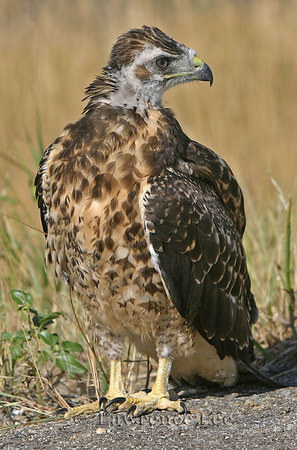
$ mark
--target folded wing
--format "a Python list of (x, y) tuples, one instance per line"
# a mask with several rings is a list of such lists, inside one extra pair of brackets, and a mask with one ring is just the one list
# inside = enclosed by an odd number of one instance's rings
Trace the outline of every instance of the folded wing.
[[(153, 180), (151, 185), (142, 197), (143, 220), (147, 238), (156, 268), (159, 272), (170, 298), (182, 316), (195, 326), (202, 336), (215, 346), (221, 359), (228, 355), (249, 361), (253, 356), (253, 347), (251, 329), (251, 325), (257, 318), (257, 309), (250, 288), (250, 279), (247, 271), (245, 255), (241, 240), (245, 222), (241, 192), (230, 169), (219, 161), (212, 160), (217, 163), (217, 169), (225, 178), (225, 182), (211, 171), (211, 163), (207, 162), (199, 167), (197, 162), (199, 157), (196, 151), (196, 162), (190, 159), (180, 162), (176, 168), (167, 169), (158, 177)], [(233, 183), (233, 194), (227, 198), (227, 178)], [(200, 162), (206, 160), (200, 156)]]

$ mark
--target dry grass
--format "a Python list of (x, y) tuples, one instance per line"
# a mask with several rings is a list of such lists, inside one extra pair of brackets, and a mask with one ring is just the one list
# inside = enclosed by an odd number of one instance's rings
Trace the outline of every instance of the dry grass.
[[(292, 195), (291, 254), (289, 269), (292, 290), (297, 284), (294, 262), (297, 256), (296, 235), (296, 176), (297, 164), (296, 149), (297, 135), (296, 116), (297, 94), (296, 86), (297, 72), (296, 44), (297, 40), (297, 5), (296, 1), (270, 0), (247, 1), (215, 0), (136, 1), (112, 0), (108, 2), (101, 0), (2, 0), (0, 6), (0, 96), (1, 100), (0, 113), (0, 209), (40, 229), (38, 213), (32, 194), (32, 182), (36, 168), (32, 148), (39, 153), (36, 131), (37, 115), (43, 128), (42, 139), (46, 146), (57, 137), (65, 124), (78, 118), (82, 109), (83, 89), (107, 62), (109, 51), (117, 36), (127, 29), (145, 24), (158, 26), (175, 38), (196, 49), (199, 56), (205, 59), (214, 72), (215, 82), (211, 89), (202, 83), (182, 86), (166, 94), (165, 102), (173, 109), (187, 134), (215, 150), (228, 161), (244, 189), (247, 209), (248, 225), (245, 239), (254, 292), (262, 310), (261, 320), (256, 329), (256, 337), (264, 346), (288, 336), (290, 296), (285, 292), (288, 268), (286, 241), (287, 234), (285, 202)], [(0, 226), (1, 311), (3, 331), (19, 330), (25, 324), (8, 294), (9, 289), (23, 289), (32, 294), (36, 307), (42, 310), (66, 311), (71, 322), (73, 318), (66, 291), (51, 277), (47, 277), (43, 269), (43, 237), (37, 232), (2, 216)], [(76, 327), (67, 327), (61, 322), (56, 331), (65, 339), (78, 340)], [(285, 200), (280, 200), (278, 192), (271, 182), (271, 176), (277, 181)], [(18, 164), (10, 162), (12, 157)]]
[[(140, 2), (119, 0), (107, 2), (91, 0), (81, 1), (38, 1), (2, 0), (0, 24), (1, 32), (0, 46), (2, 58), (0, 73), (1, 118), (0, 122), (1, 152), (11, 155), (18, 151), (27, 159), (32, 157), (24, 132), (34, 133), (37, 110), (42, 121), (44, 142), (48, 144), (58, 135), (65, 124), (78, 118), (82, 108), (83, 89), (106, 62), (112, 45), (118, 35), (127, 29), (147, 23), (157, 25), (178, 39), (195, 48), (213, 69), (215, 80), (214, 87), (194, 84), (182, 86), (168, 93), (166, 99), (187, 132), (193, 137), (214, 148), (226, 158), (252, 194), (261, 197), (271, 191), (267, 173), (271, 173), (288, 195), (292, 193), (297, 165), (295, 145), (297, 139), (296, 114), (297, 93), (296, 89), (297, 63), (295, 43), (297, 39), (297, 4), (293, 1), (271, 0), (261, 1), (146, 1)], [(29, 199), (21, 186), (19, 190), (27, 201)], [(2, 165), (2, 171), (11, 167)], [(37, 213), (34, 222), (38, 224)]]

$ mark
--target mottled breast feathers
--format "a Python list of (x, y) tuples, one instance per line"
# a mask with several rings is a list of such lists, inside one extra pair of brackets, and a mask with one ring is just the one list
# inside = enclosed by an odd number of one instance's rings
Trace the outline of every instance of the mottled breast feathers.
[[(51, 235), (47, 237), (47, 261), (59, 266), (58, 274), (63, 276), (69, 283), (70, 263), (66, 264), (67, 254), (73, 271), (83, 259), (91, 259), (90, 267), (96, 267), (95, 259), (100, 259), (108, 244), (110, 253), (116, 250), (116, 242), (100, 242), (99, 229), (105, 219), (105, 231), (114, 224), (124, 223), (127, 229), (140, 211), (147, 244), (143, 251), (145, 255), (150, 253), (155, 269), (160, 273), (167, 294), (181, 315), (197, 328), (201, 335), (215, 346), (221, 359), (226, 355), (250, 359), (253, 353), (252, 346), (251, 324), (256, 320), (256, 307), (250, 287), (245, 255), (241, 241), (245, 226), (243, 196), (232, 172), (224, 160), (207, 148), (190, 140), (182, 131), (169, 109), (148, 110), (146, 119), (134, 111), (102, 104), (88, 109), (83, 119), (65, 128), (65, 134), (45, 151), (35, 182), (38, 203), (45, 232), (51, 227)], [(114, 202), (121, 202), (123, 212), (114, 210), (111, 201), (104, 203), (108, 195), (114, 193)], [(77, 256), (68, 256), (75, 246), (77, 250)], [(85, 271), (82, 275), (86, 281), (90, 275)], [(100, 286), (100, 276), (92, 283)], [(98, 213), (98, 205), (101, 205), (102, 217)], [(130, 203), (133, 207), (129, 214)], [(63, 230), (66, 225), (69, 232)]]

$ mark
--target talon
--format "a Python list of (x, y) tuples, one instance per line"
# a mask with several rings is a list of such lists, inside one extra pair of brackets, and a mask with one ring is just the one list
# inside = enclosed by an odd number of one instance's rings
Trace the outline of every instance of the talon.
[(176, 393), (174, 389), (170, 389), (168, 392), (169, 396), (169, 399), (172, 401), (177, 401), (179, 398), (178, 394)]
[(129, 418), (130, 414), (136, 410), (137, 408), (137, 406), (136, 405), (132, 405), (128, 410), (126, 414), (126, 417)]
[(69, 409), (65, 407), (63, 408), (58, 408), (55, 412), (53, 417), (55, 418), (59, 415), (67, 412), (68, 410)]
[(113, 399), (108, 402), (104, 408), (104, 409), (106, 412), (108, 408), (112, 405), (116, 403), (122, 404), (123, 403), (127, 400), (126, 399), (125, 397), (117, 397)]
[(152, 389), (148, 388), (145, 388), (141, 389), (141, 391), (146, 393), (146, 394), (150, 393)]
[(184, 402), (180, 402), (180, 405), (183, 409), (184, 410), (180, 413), (184, 414), (188, 414), (189, 412), (187, 408), (185, 403)]
[(102, 403), (103, 404), (104, 404), (108, 402), (108, 399), (107, 398), (103, 396), (104, 397), (100, 397), (99, 402), (99, 410), (101, 410)]
[(182, 396), (186, 393), (186, 389), (183, 387), (178, 387), (176, 388), (175, 388), (171, 391), (173, 391), (177, 398), (179, 398), (184, 397)]

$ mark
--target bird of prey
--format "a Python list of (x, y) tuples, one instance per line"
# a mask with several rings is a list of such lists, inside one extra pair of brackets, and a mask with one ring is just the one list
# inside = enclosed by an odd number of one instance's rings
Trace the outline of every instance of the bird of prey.
[[(253, 357), (252, 324), (257, 320), (257, 309), (251, 289), (242, 239), (245, 226), (245, 216), (242, 192), (231, 170), (225, 161), (211, 150), (186, 136), (171, 110), (162, 106), (162, 94), (171, 87), (190, 81), (213, 81), (212, 69), (197, 56), (195, 51), (176, 41), (156, 27), (144, 26), (121, 35), (113, 46), (108, 64), (86, 90), (87, 104), (80, 119), (66, 126), (63, 133), (44, 153), (35, 182), (42, 223), (46, 234), (46, 262), (55, 266), (57, 276), (64, 278), (83, 306), (89, 337), (93, 344), (111, 360), (109, 390), (100, 401), (70, 409), (65, 416), (70, 417), (110, 405), (114, 408), (127, 409), (130, 415), (135, 416), (157, 409), (184, 411), (184, 402), (169, 400), (168, 383), (170, 374), (178, 379), (189, 379), (197, 375), (225, 386), (232, 386), (237, 380), (237, 360), (250, 361)], [(150, 392), (126, 392), (120, 367), (127, 337), (141, 353), (156, 359), (158, 363), (156, 379)]]

